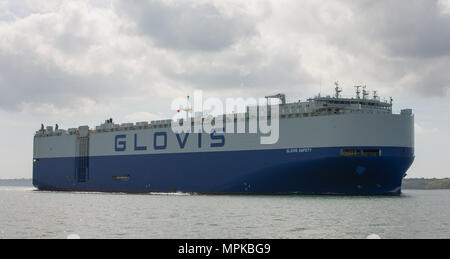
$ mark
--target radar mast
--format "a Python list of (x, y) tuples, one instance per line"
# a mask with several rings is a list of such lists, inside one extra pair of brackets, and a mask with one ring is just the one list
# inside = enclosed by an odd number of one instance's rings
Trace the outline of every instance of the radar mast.
[(353, 87), (357, 88), (356, 89), (356, 95), (357, 99), (360, 99), (360, 95), (361, 91), (360, 90), (361, 86), (359, 85), (357, 85)]
[(369, 93), (366, 89), (366, 85), (364, 85), (363, 88), (363, 98), (364, 100), (368, 98), (365, 97), (369, 96)]
[(334, 83), (336, 87), (335, 88), (335, 96), (336, 98), (340, 98), (340, 93), (342, 92), (342, 88), (339, 87), (339, 82), (337, 81)]

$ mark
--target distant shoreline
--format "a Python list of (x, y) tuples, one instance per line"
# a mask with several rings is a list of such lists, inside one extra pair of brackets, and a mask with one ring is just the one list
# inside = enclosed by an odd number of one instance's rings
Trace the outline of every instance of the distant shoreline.
[(31, 187), (33, 186), (32, 181), (32, 179), (28, 179), (24, 178), (22, 179), (0, 179), (0, 186), (22, 186)]
[(439, 179), (435, 178), (407, 178), (403, 180), (402, 189), (407, 189), (426, 190), (449, 189), (450, 189), (450, 178)]

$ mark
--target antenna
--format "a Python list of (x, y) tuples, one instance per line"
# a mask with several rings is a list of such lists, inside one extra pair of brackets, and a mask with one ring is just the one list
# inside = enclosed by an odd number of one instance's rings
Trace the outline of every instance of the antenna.
[(190, 108), (189, 95), (187, 95), (187, 103), (186, 107), (180, 106), (180, 108), (176, 111), (178, 112), (182, 111), (186, 112), (186, 120), (189, 116), (189, 113), (193, 112), (192, 111), (191, 106)]
[(339, 86), (339, 82), (337, 81), (334, 83), (336, 87), (335, 88), (335, 93), (336, 91), (335, 97), (338, 98), (340, 97), (340, 92), (341, 94), (342, 90)]
[(356, 95), (357, 99), (360, 99), (360, 92), (361, 94), (360, 90), (361, 86), (359, 85), (357, 85), (353, 87), (357, 88), (356, 89)]
[(320, 98), (322, 87), (322, 75), (321, 73), (320, 82), (320, 89), (319, 96)]
[(363, 88), (363, 99), (367, 99), (366, 98), (369, 94), (367, 90), (366, 89), (366, 85), (364, 85)]

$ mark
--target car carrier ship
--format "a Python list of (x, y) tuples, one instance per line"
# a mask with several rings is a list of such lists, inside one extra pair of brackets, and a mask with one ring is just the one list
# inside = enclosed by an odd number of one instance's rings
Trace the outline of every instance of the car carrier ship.
[[(260, 133), (232, 133), (223, 132), (201, 133), (175, 133), (171, 128), (172, 120), (116, 124), (110, 118), (94, 129), (84, 126), (65, 130), (49, 126), (36, 132), (34, 137), (33, 164), (33, 185), (40, 190), (141, 193), (164, 192), (179, 192), (213, 194), (331, 194), (354, 195), (397, 195), (401, 193), (402, 180), (414, 159), (414, 117), (411, 109), (404, 109), (398, 114), (393, 113), (391, 101), (381, 101), (376, 92), (370, 98), (368, 92), (357, 87), (356, 96), (347, 99), (340, 95), (341, 89), (336, 84), (336, 94), (332, 96), (317, 96), (306, 101), (287, 103), (284, 95), (267, 96), (279, 98), (279, 138), (275, 144), (260, 144)], [(227, 124), (243, 119), (248, 127), (250, 116), (247, 109), (245, 114), (222, 115)], [(193, 118), (187, 118), (184, 123), (193, 124)]]

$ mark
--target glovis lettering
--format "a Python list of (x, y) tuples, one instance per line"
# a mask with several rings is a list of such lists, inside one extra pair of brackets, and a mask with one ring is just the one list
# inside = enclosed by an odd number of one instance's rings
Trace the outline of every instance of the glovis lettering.
[[(114, 140), (114, 148), (115, 152), (124, 152), (128, 150), (139, 152), (146, 151), (152, 148), (155, 150), (167, 150), (169, 142), (171, 143), (175, 143), (175, 147), (180, 149), (184, 149), (188, 146), (199, 148), (197, 149), (203, 148), (202, 137), (201, 133), (196, 134), (190, 133), (174, 134), (173, 141), (169, 137), (168, 132), (155, 132), (152, 134), (141, 134), (135, 133), (129, 136), (124, 134), (115, 135)], [(209, 147), (214, 148), (225, 147), (225, 135), (222, 133), (211, 132), (213, 133), (209, 134), (210, 142)], [(127, 141), (131, 141), (132, 145), (127, 145)], [(150, 145), (145, 145), (145, 143), (154, 143)], [(190, 145), (188, 144), (191, 140), (192, 142)], [(150, 137), (151, 142), (149, 140)]]

